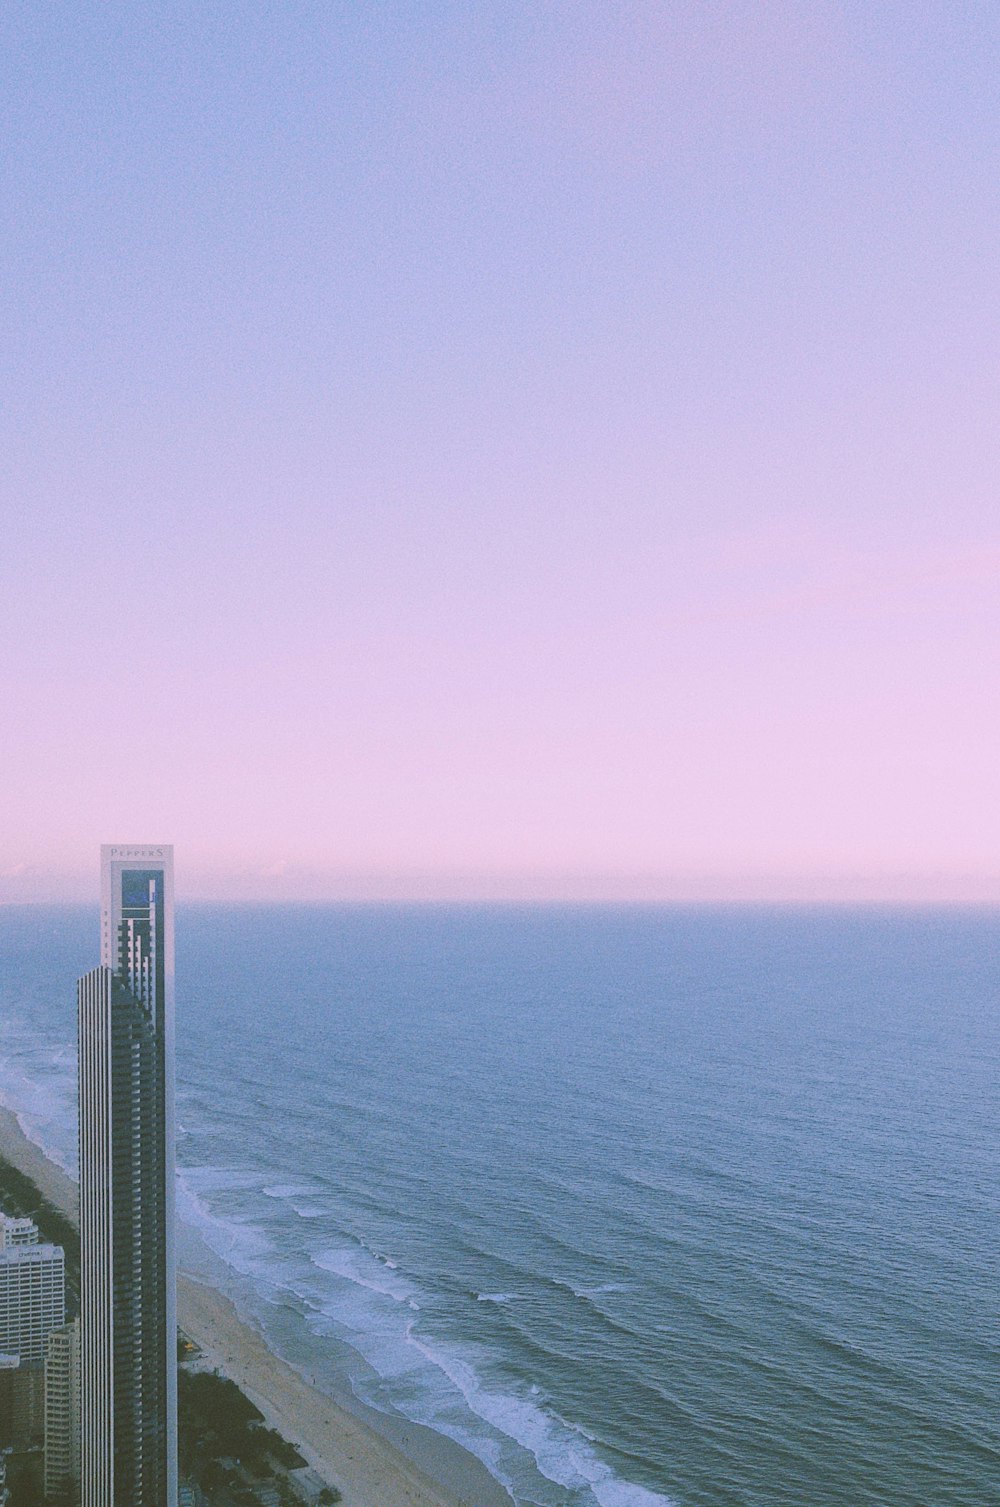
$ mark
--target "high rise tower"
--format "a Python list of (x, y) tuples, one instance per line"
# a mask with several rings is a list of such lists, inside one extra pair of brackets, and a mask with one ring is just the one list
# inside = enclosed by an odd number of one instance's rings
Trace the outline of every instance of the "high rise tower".
[(83, 1507), (177, 1507), (173, 1068), (173, 883), (171, 846), (102, 846), (101, 965), (83, 977), (78, 984), (81, 1271), (81, 1490)]

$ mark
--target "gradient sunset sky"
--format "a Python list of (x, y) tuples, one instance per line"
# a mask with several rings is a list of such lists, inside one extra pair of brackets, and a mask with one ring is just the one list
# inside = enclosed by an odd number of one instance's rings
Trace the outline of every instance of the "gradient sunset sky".
[(0, 418), (0, 900), (95, 896), (100, 841), (173, 841), (182, 896), (1000, 899), (1000, 372), (1000, 6), (980, 0), (888, 0), (380, 3), (53, 3), (13, 0), (2, 11), (3, 414)]

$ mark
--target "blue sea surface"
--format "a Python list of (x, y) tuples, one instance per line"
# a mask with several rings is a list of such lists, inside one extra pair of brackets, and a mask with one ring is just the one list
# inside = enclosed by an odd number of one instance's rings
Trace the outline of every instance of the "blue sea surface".
[[(1000, 916), (988, 910), (402, 906), (238, 907), (190, 905), (178, 910), (178, 1147), (184, 1264), (223, 1287), (279, 1351), (323, 1387), (350, 1385), (362, 1400), (432, 1426), (475, 1450), (521, 1504), (556, 1507), (992, 1507), (1000, 1496)], [(97, 911), (70, 907), (0, 907), (0, 1096), (67, 1166), (74, 1158), (74, 981), (97, 957)]]

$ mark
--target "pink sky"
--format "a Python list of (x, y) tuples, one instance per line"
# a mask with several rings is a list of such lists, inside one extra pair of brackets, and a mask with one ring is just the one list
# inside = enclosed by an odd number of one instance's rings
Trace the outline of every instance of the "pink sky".
[(15, 398), (0, 425), (0, 900), (93, 896), (100, 841), (173, 841), (181, 896), (999, 900), (1000, 427), (997, 423), (997, 19), (946, 5), (775, 4), (571, 6), (360, 6), (349, 23), (317, 3), (270, 15), (238, 5), (226, 30), (168, 4), (161, 27), (131, 15), (112, 36), (90, 6), (57, 38), (18, 17), (3, 23), (12, 72), (12, 270), (4, 292)]

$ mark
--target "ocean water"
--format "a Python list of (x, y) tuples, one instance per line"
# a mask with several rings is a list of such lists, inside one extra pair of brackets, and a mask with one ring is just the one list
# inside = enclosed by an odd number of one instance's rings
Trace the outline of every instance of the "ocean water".
[[(350, 1386), (363, 1400), (447, 1432), (476, 1452), (522, 1504), (555, 1507), (984, 1507), (1000, 1503), (1000, 923), (994, 911), (544, 907), (187, 907), (178, 912), (178, 1116), (184, 1263), (224, 1288), (281, 1352), (321, 1386)], [(0, 907), (0, 1096), (66, 1165), (74, 1153), (74, 981), (97, 957), (96, 910)]]

